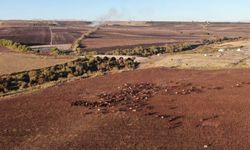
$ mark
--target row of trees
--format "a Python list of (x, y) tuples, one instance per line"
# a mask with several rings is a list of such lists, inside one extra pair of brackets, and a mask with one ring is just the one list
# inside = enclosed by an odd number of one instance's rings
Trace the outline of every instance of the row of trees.
[(31, 51), (33, 50), (29, 47), (25, 45), (23, 45), (20, 43), (15, 42), (11, 40), (1, 39), (0, 40), (0, 46), (3, 46), (9, 48), (9, 49), (18, 51), (25, 52)]
[(119, 49), (111, 51), (106, 52), (105, 54), (108, 55), (124, 55), (135, 56), (146, 57), (159, 54), (167, 53), (171, 53), (183, 51), (190, 50), (195, 48), (200, 45), (198, 44), (194, 44), (190, 45), (183, 43), (179, 43), (181, 44), (173, 44), (165, 46), (160, 46), (142, 47), (143, 46), (133, 48), (125, 49)]
[(211, 44), (220, 43), (227, 41), (233, 41), (241, 39), (241, 37), (231, 38), (226, 37), (222, 38), (213, 40), (205, 40), (200, 44), (191, 44), (183, 43), (171, 44), (164, 46), (157, 46), (145, 47), (141, 46), (133, 48), (123, 49), (118, 49), (106, 52), (105, 54), (108, 55), (124, 55), (135, 56), (146, 57), (159, 54), (168, 53), (172, 53), (185, 51), (192, 50), (200, 46), (205, 45)]
[(86, 33), (82, 34), (81, 37), (80, 37), (74, 41), (72, 45), (71, 44), (71, 48), (74, 52), (78, 53), (81, 53), (81, 48), (83, 47), (82, 42), (83, 39), (88, 38), (100, 28), (97, 27), (91, 30)]
[(222, 37), (224, 38), (220, 38), (212, 40), (203, 40), (202, 44), (206, 45), (220, 43), (230, 41), (236, 41), (242, 39), (242, 37)]
[(107, 72), (111, 70), (118, 69), (118, 70), (126, 68), (130, 69), (134, 69), (139, 65), (135, 60), (130, 58), (126, 59), (121, 58), (117, 59), (113, 57), (111, 58), (106, 57), (102, 58), (98, 57), (94, 58), (93, 57), (91, 58), (85, 58), (79, 59), (66, 63), (45, 68), (28, 71), (21, 72), (17, 73), (12, 73), (14, 74), (0, 76), (0, 94), (6, 93), (17, 90), (23, 89), (34, 86), (43, 84), (48, 82), (60, 80), (60, 79), (73, 77), (80, 76), (86, 77), (90, 76), (94, 73), (99, 72)]
[(165, 47), (159, 47), (161, 46), (157, 47), (155, 46), (147, 47), (139, 46), (139, 47), (124, 49), (118, 49), (106, 52), (106, 55), (124, 55), (135, 56), (146, 57), (159, 54), (165, 53), (166, 49)]

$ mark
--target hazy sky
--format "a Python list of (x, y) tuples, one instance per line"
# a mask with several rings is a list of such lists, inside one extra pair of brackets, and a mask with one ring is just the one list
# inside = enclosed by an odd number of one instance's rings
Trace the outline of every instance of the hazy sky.
[(0, 19), (44, 19), (73, 20), (71, 19), (80, 20), (98, 20), (102, 19), (109, 20), (147, 20), (180, 21), (250, 21), (250, 0), (2, 0), (0, 7)]

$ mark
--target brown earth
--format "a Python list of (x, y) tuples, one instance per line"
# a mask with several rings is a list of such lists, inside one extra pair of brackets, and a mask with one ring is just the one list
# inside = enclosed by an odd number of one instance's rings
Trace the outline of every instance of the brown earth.
[[(82, 43), (88, 49), (93, 49), (98, 50), (109, 49), (132, 47), (138, 45), (153, 45), (173, 43), (194, 42), (199, 42), (205, 39), (212, 39), (226, 36), (231, 37), (235, 37), (239, 36), (246, 37), (250, 37), (250, 23), (214, 23), (182, 22), (124, 22), (118, 23), (114, 22), (101, 26), (99, 30), (90, 38), (83, 40)], [(51, 43), (51, 36), (52, 38), (52, 44), (69, 44), (78, 38), (83, 34), (94, 28), (94, 27), (89, 26), (90, 22), (72, 21), (2, 21), (0, 25), (0, 38), (4, 38), (30, 45), (47, 45)], [(52, 36), (50, 32), (50, 31), (52, 31)]]
[[(176, 53), (171, 55), (167, 53), (165, 54), (157, 55), (145, 58), (139, 61), (141, 62), (140, 67), (143, 68), (150, 68), (163, 67), (183, 69), (196, 69), (207, 70), (230, 69), (235, 69), (250, 68), (250, 39), (244, 39), (230, 42), (226, 42), (213, 44), (200, 46), (192, 50)], [(222, 49), (222, 52), (218, 51)]]
[[(180, 70), (160, 68), (124, 72), (119, 74), (111, 74), (99, 77), (79, 80), (53, 87), (17, 96), (0, 99), (0, 149), (172, 149), (198, 149), (215, 149), (222, 150), (249, 149), (249, 123), (250, 105), (249, 100), (250, 80), (250, 69), (234, 70), (206, 71)], [(80, 106), (71, 105), (77, 101), (88, 102)], [(102, 101), (110, 103), (110, 105), (101, 105)], [(119, 101), (107, 101), (110, 99), (119, 99)]]
[[(22, 44), (31, 45), (46, 45), (51, 44), (51, 37), (51, 35), (53, 40), (52, 44), (67, 44), (71, 43), (76, 39), (80, 37), (83, 33), (88, 31), (90, 27), (88, 22), (74, 21), (3, 21), (0, 25), (0, 39), (7, 39), (22, 43)], [(50, 30), (52, 31), (52, 36), (50, 31)]]
[(50, 36), (49, 27), (0, 27), (0, 39), (4, 39), (13, 40), (13, 41), (29, 45), (37, 45), (46, 44), (50, 42)]
[(87, 27), (81, 28), (65, 27), (54, 27), (52, 28), (51, 28), (53, 35), (52, 34), (53, 38), (53, 44), (70, 44), (72, 43), (83, 34), (87, 32), (88, 32), (89, 28)]
[(4, 74), (8, 74), (16, 72), (41, 68), (52, 66), (58, 64), (64, 63), (73, 60), (73, 58), (67, 57), (45, 56), (41, 56), (33, 54), (28, 54), (15, 52), (3, 47), (0, 47), (0, 75)]
[(129, 47), (139, 45), (154, 45), (174, 43), (182, 43), (184, 42), (189, 43), (193, 43), (200, 42), (205, 39), (212, 39), (226, 37), (239, 37), (237, 36), (246, 37), (250, 37), (250, 24), (230, 23), (195, 23), (197, 22), (192, 23), (184, 22), (185, 23), (171, 22), (165, 22), (160, 23), (156, 22), (154, 23), (147, 23), (144, 25), (138, 26), (130, 25), (111, 25), (103, 26), (90, 38), (84, 40), (83, 45), (90, 49), (100, 50), (107, 49), (114, 49), (122, 47)]

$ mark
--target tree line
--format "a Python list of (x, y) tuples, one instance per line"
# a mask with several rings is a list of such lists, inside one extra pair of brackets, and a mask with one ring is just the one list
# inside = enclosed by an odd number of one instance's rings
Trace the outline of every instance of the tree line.
[(0, 94), (8, 93), (13, 91), (25, 89), (31, 87), (53, 81), (59, 81), (57, 80), (79, 76), (88, 77), (98, 72), (103, 73), (108, 72), (115, 69), (119, 70), (127, 68), (128, 69), (134, 69), (138, 67), (139, 63), (133, 59), (129, 58), (125, 59), (121, 57), (121, 58), (117, 59), (114, 57), (110, 58), (106, 57), (103, 58), (99, 57), (93, 57), (89, 58), (81, 58), (70, 62), (49, 67), (16, 73), (5, 75), (0, 76)]

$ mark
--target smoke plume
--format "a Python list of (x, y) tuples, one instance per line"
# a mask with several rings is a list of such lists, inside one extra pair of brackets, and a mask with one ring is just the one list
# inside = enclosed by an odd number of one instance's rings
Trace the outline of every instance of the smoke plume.
[(96, 27), (106, 24), (108, 21), (113, 21), (121, 19), (123, 16), (124, 15), (117, 10), (118, 9), (112, 8), (105, 14), (106, 15), (101, 16), (94, 21), (92, 22), (91, 26)]

